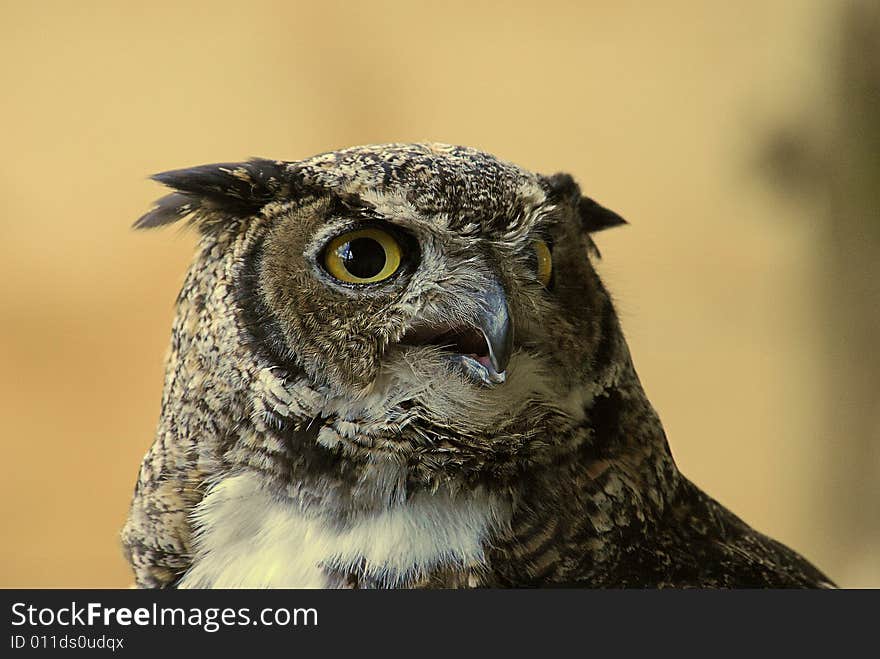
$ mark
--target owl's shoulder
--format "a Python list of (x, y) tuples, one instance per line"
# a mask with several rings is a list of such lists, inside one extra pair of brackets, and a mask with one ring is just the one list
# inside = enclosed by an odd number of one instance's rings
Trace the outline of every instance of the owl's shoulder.
[(683, 478), (679, 495), (662, 519), (656, 533), (647, 538), (621, 562), (618, 577), (624, 584), (648, 586), (719, 588), (792, 588), (835, 587), (830, 579), (794, 550), (756, 530), (689, 481)]

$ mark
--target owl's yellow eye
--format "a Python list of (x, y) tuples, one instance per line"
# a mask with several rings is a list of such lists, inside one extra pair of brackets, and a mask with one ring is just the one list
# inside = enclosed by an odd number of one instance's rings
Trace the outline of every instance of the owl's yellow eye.
[(368, 284), (380, 282), (392, 276), (400, 267), (402, 255), (401, 248), (397, 240), (388, 232), (380, 228), (372, 227), (347, 232), (331, 240), (324, 252), (324, 264), (328, 272), (339, 281), (352, 284)]
[(552, 278), (552, 258), (550, 250), (547, 244), (541, 240), (536, 240), (534, 244), (537, 260), (537, 277), (541, 284), (547, 288)]

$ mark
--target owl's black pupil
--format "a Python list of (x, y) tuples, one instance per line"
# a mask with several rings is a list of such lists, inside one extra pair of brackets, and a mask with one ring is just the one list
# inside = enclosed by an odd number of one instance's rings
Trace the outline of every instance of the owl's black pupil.
[(371, 278), (379, 274), (386, 265), (386, 254), (382, 245), (372, 238), (362, 237), (353, 240), (341, 246), (337, 252), (347, 271), (354, 276), (361, 279)]

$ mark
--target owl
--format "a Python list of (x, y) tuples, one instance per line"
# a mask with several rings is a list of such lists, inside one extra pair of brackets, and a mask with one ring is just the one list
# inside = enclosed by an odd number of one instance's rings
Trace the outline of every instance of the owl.
[(186, 220), (200, 232), (197, 252), (178, 297), (157, 433), (140, 469), (122, 542), (140, 588), (269, 587), (342, 588), (511, 587), (817, 587), (833, 584), (795, 551), (754, 530), (684, 477), (674, 464), (661, 423), (637, 377), (611, 298), (593, 267), (600, 255), (591, 235), (624, 220), (586, 196), (569, 174), (539, 175), (472, 148), (439, 144), (391, 144), (350, 148), (292, 162), (259, 159), (166, 172), (153, 178), (174, 190), (134, 225), (146, 229)]

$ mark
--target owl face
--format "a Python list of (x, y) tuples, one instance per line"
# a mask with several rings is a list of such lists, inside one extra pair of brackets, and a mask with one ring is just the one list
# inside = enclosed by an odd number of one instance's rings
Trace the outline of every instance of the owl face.
[(422, 446), (434, 446), (445, 437), (470, 437), (475, 447), (512, 437), (535, 436), (534, 425), (553, 416), (555, 424), (574, 422), (580, 417), (599, 355), (607, 297), (588, 257), (596, 250), (588, 233), (623, 220), (585, 198), (568, 175), (540, 176), (471, 149), (438, 145), (387, 145), (334, 152), (292, 164), (263, 161), (172, 172), (158, 178), (180, 190), (140, 222), (147, 227), (190, 213), (201, 214), (206, 232), (234, 222), (249, 243), (246, 254), (232, 271), (242, 325), (267, 361), (304, 380), (322, 396), (316, 416), (341, 418), (365, 426), (396, 420), (382, 441), (401, 444), (399, 428), (410, 425)]

